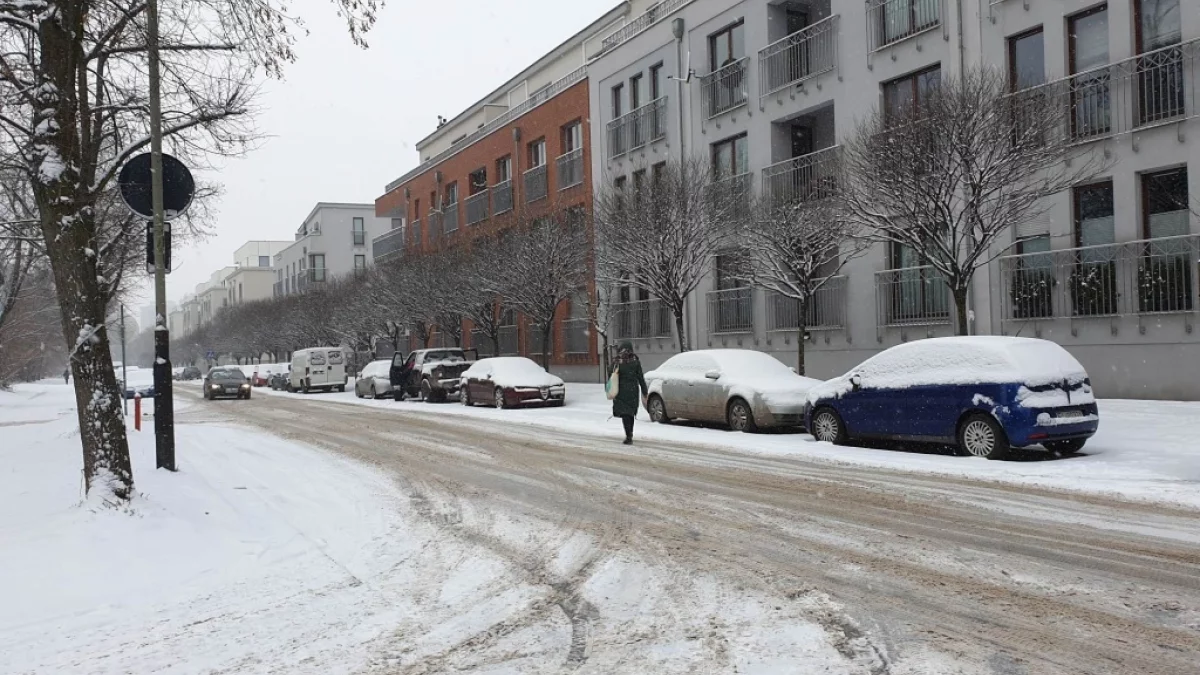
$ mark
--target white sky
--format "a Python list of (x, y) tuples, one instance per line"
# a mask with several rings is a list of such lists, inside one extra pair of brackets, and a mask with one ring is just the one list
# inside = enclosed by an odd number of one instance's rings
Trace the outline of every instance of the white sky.
[[(353, 47), (329, 0), (300, 0), (290, 5), (306, 19), (311, 34), (298, 40), (298, 61), (287, 70), (285, 82), (266, 82), (257, 127), (268, 137), (262, 147), (243, 159), (230, 160), (217, 174), (198, 174), (202, 180), (216, 180), (224, 184), (214, 236), (177, 254), (168, 281), (168, 299), (177, 302), (220, 267), (232, 264), (234, 249), (250, 239), (289, 239), (317, 201), (374, 202), (386, 184), (418, 164), (415, 143), (435, 129), (437, 115), (453, 117), (618, 4), (616, 0), (389, 0), (368, 38), (369, 50)], [(141, 301), (152, 303), (151, 293), (145, 292)]]

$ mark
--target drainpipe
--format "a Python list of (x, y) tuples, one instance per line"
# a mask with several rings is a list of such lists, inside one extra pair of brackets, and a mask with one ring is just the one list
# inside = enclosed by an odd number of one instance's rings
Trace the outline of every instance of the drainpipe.
[(960, 76), (964, 73), (967, 66), (966, 55), (966, 50), (964, 42), (963, 0), (956, 0), (957, 27), (958, 47), (960, 63)]

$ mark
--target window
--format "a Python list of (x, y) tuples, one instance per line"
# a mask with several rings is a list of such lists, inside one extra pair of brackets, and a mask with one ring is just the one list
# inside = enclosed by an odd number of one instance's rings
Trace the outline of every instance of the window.
[(643, 73), (638, 73), (630, 78), (629, 82), (630, 88), (630, 111), (635, 110), (642, 106), (642, 97)]
[(1069, 60), (1070, 71), (1073, 76), (1071, 84), (1072, 133), (1077, 137), (1088, 137), (1109, 133), (1111, 126), (1110, 99), (1110, 71), (1104, 67), (1109, 62), (1107, 6), (1103, 5), (1068, 18)]
[(661, 62), (650, 67), (649, 72), (649, 95), (651, 100), (656, 100), (662, 97), (661, 80), (661, 73), (663, 65)]
[(882, 26), (883, 41), (881, 46), (897, 41), (938, 24), (940, 20), (939, 5), (937, 0), (891, 0), (885, 4), (881, 4), (882, 11), (879, 16)]
[(413, 201), (413, 221), (419, 221), (421, 217), (421, 203), (419, 197)]
[(613, 86), (611, 94), (611, 102), (612, 118), (616, 119), (622, 116), (623, 112), (622, 103), (624, 83)]
[(619, 176), (614, 181), (614, 189), (619, 192), (623, 192), (625, 190), (627, 183), (627, 178), (624, 176)]
[(540, 139), (529, 144), (529, 161), (531, 169), (543, 166), (546, 162), (546, 154), (545, 139)]
[(1142, 188), (1144, 231), (1146, 238), (1156, 238), (1182, 236), (1189, 234), (1189, 210), (1188, 175), (1186, 167), (1153, 173), (1147, 173), (1142, 176)]
[(309, 275), (310, 281), (317, 282), (322, 282), (326, 280), (325, 257), (323, 254), (313, 254), (309, 256)]
[(745, 134), (713, 144), (712, 150), (713, 179), (719, 180), (741, 175), (748, 172), (748, 149), (747, 138)]
[(1009, 38), (1009, 72), (1010, 87), (1012, 91), (1019, 91), (1043, 84), (1045, 80), (1045, 63), (1043, 30), (1041, 26), (1020, 35)]
[(582, 148), (582, 129), (580, 121), (577, 120), (570, 123), (562, 128), (562, 143), (563, 155)]
[(509, 181), (511, 178), (511, 156), (506, 156), (496, 161), (496, 178), (497, 184), (503, 183)]
[(470, 174), (469, 179), (469, 195), (477, 194), (487, 189), (488, 185), (487, 172), (486, 167), (481, 167)]
[(1073, 314), (1078, 316), (1108, 315), (1117, 313), (1116, 251), (1109, 245), (1115, 241), (1114, 222), (1114, 195), (1111, 181), (1107, 181), (1074, 189), (1075, 227), (1076, 246), (1084, 248), (1079, 251), (1069, 281), (1069, 289)]
[(366, 270), (366, 256), (360, 254), (354, 256), (354, 271), (359, 272)]
[(744, 23), (740, 21), (714, 34), (709, 37), (710, 72), (714, 72), (743, 58), (745, 54)]
[(935, 319), (943, 319), (949, 316), (950, 299), (948, 287), (936, 271), (925, 265), (917, 250), (894, 242), (890, 250), (892, 274), (889, 280), (891, 287), (889, 324), (918, 323)]
[(271, 267), (271, 261), (270, 256), (258, 256), (258, 267)]
[(1181, 25), (1179, 0), (1137, 0), (1135, 4), (1137, 51), (1145, 56), (1138, 57), (1136, 66), (1138, 90), (1138, 124), (1147, 124), (1175, 117), (1185, 112), (1185, 96), (1183, 64), (1183, 52), (1181, 46)]
[(446, 187), (443, 200), (444, 206), (452, 206), (458, 202), (458, 187), (456, 182), (452, 182)]
[(361, 246), (365, 245), (365, 227), (364, 218), (360, 217), (356, 217), (352, 219), (352, 226), (353, 244), (356, 246)]
[(647, 173), (645, 169), (641, 169), (633, 172), (632, 177), (635, 199), (639, 199), (643, 196), (646, 185), (646, 177)]
[(392, 218), (390, 221), (390, 226), (391, 230), (395, 230), (403, 228), (404, 222), (403, 218)]
[(1180, 6), (1180, 0), (1137, 0), (1135, 4), (1137, 17), (1136, 32), (1138, 53), (1148, 52), (1179, 44), (1182, 36)]
[(884, 106), (885, 117), (889, 120), (899, 120), (920, 110), (923, 101), (940, 87), (940, 65), (939, 65), (883, 84)]
[(1189, 209), (1188, 176), (1186, 167), (1142, 175), (1143, 216), (1146, 238), (1151, 239), (1144, 247), (1138, 265), (1139, 310), (1144, 313), (1180, 312), (1193, 310), (1192, 278), (1193, 262), (1189, 243), (1176, 238), (1189, 233)]
[(666, 167), (666, 162), (660, 162), (653, 165), (651, 169), (652, 185), (657, 191), (661, 187), (665, 177)]

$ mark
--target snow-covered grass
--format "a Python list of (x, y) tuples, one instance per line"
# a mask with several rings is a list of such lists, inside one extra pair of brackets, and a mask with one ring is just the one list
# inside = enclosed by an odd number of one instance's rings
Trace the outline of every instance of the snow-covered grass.
[[(774, 455), (1035, 485), (1068, 490), (1115, 495), (1138, 500), (1178, 503), (1200, 508), (1200, 403), (1120, 400), (1100, 400), (1100, 430), (1078, 457), (1060, 458), (1039, 450), (1022, 451), (1009, 461), (989, 461), (977, 458), (951, 456), (932, 446), (892, 447), (840, 447), (814, 441), (808, 434), (742, 434), (715, 427), (652, 424), (643, 409), (635, 433), (635, 438), (716, 447), (742, 452)], [(465, 407), (456, 403), (435, 404), (356, 399), (353, 392), (309, 395), (274, 392), (270, 394), (333, 403), (372, 406), (391, 411), (451, 416), (469, 416), (565, 430), (583, 434), (623, 438), (620, 421), (611, 417), (611, 403), (606, 400), (602, 385), (569, 383), (565, 407), (504, 410)]]

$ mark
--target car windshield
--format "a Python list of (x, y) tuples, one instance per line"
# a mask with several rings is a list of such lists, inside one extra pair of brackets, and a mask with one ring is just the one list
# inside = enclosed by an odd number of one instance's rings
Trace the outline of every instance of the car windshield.
[(210, 379), (214, 381), (243, 381), (246, 379), (244, 374), (239, 370), (214, 370), (210, 372)]
[(463, 352), (454, 350), (438, 350), (428, 352), (425, 357), (425, 361), (464, 361), (465, 359)]

